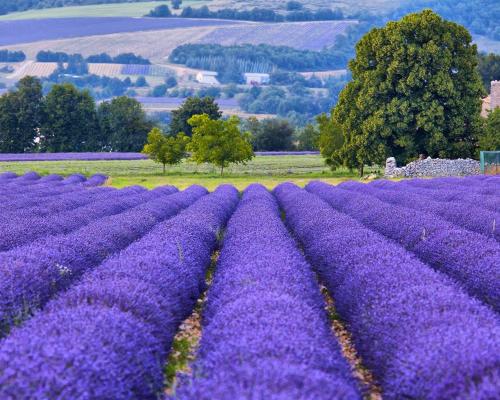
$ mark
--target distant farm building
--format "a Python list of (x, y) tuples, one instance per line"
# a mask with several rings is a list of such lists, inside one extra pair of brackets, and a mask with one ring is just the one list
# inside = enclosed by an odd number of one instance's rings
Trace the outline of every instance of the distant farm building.
[(483, 99), (481, 116), (487, 117), (489, 111), (493, 110), (498, 107), (500, 107), (500, 81), (491, 81), (491, 94)]
[(197, 82), (203, 84), (216, 85), (220, 84), (217, 78), (218, 73), (213, 71), (201, 71), (196, 74), (196, 80)]
[(244, 74), (245, 80), (247, 85), (260, 85), (269, 84), (270, 80), (270, 75), (266, 73), (246, 73)]

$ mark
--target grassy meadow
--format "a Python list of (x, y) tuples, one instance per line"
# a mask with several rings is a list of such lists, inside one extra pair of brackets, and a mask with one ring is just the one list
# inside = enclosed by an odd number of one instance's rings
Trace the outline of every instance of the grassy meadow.
[[(11, 171), (20, 174), (30, 171), (35, 171), (41, 174), (56, 174), (67, 175), (75, 173), (81, 173), (88, 176), (97, 173), (102, 173), (109, 176), (108, 185), (116, 187), (123, 187), (131, 185), (141, 185), (148, 188), (169, 184), (182, 189), (193, 184), (203, 185), (211, 190), (224, 183), (231, 183), (240, 190), (255, 182), (260, 183), (271, 189), (282, 182), (289, 181), (302, 186), (311, 180), (317, 179), (334, 184), (350, 179), (358, 179), (356, 173), (343, 169), (332, 172), (324, 163), (320, 155), (302, 155), (298, 156), (258, 156), (245, 165), (234, 165), (226, 169), (221, 178), (219, 170), (210, 165), (204, 164), (200, 165), (187, 161), (176, 166), (168, 167), (164, 175), (161, 166), (149, 160), (117, 161), (53, 161), (31, 162), (0, 162), (0, 172)], [(366, 172), (378, 172), (374, 168)]]
[[(171, 1), (146, 1), (148, 2), (130, 3), (123, 3), (101, 4), (81, 6), (74, 6), (40, 9), (36, 9), (20, 12), (11, 13), (0, 16), (0, 20), (42, 19), (47, 18), (61, 18), (84, 17), (142, 17), (152, 9), (162, 4), (167, 4), (171, 8)], [(210, 1), (194, 0), (184, 0), (181, 7), (194, 6), (198, 7), (210, 3)], [(179, 11), (171, 9), (174, 14)]]

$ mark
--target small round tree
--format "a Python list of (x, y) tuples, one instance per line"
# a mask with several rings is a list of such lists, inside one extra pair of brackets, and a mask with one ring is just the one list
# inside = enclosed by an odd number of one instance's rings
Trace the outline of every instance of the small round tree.
[(192, 159), (199, 164), (205, 162), (213, 164), (220, 167), (222, 176), (225, 167), (233, 163), (244, 163), (251, 160), (254, 156), (249, 132), (241, 132), (239, 128), (240, 121), (237, 117), (233, 116), (226, 120), (213, 120), (206, 114), (192, 116), (188, 121), (193, 129), (192, 137), (187, 149), (192, 152)]
[(147, 155), (150, 159), (163, 165), (163, 173), (165, 173), (166, 165), (174, 165), (179, 163), (187, 156), (186, 147), (189, 141), (188, 137), (181, 133), (176, 136), (165, 136), (160, 129), (155, 127), (149, 132), (146, 145), (144, 147), (142, 153)]

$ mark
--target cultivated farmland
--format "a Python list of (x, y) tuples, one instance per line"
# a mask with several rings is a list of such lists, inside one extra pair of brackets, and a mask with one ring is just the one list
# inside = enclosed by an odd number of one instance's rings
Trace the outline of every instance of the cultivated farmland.
[(109, 17), (105, 18), (72, 18), (0, 21), (0, 46), (4, 46), (48, 40), (52, 40), (119, 33), (198, 27), (232, 25), (245, 22), (204, 19), (170, 18), (140, 18)]
[[(41, 176), (32, 172), (21, 176), (11, 173), (0, 174), (0, 223), (3, 234), (0, 239), (0, 398), (77, 398), (254, 399), (256, 394), (265, 399), (402, 399), (498, 398), (500, 394), (498, 355), (500, 351), (500, 226), (500, 177), (439, 178), (434, 180), (378, 181), (368, 184), (349, 182), (336, 186), (313, 181), (303, 189), (287, 182), (270, 191), (254, 183), (240, 194), (232, 185), (222, 185), (211, 193), (196, 184), (182, 191), (168, 185), (149, 190), (136, 186), (118, 189), (103, 186), (106, 176)], [(181, 364), (193, 360), (187, 369)]]
[(247, 25), (219, 28), (208, 34), (198, 41), (198, 43), (205, 43), (225, 45), (246, 44), (265, 44), (277, 46), (287, 46), (299, 49), (318, 51), (333, 46), (338, 35), (345, 34), (348, 28), (358, 21), (319, 21), (317, 22), (302, 22), (269, 24)]
[[(84, 56), (104, 52), (114, 55), (124, 52), (124, 49), (150, 59), (156, 63), (164, 63), (172, 50), (181, 45), (191, 43), (218, 43), (223, 45), (242, 44), (257, 44), (282, 45), (299, 49), (320, 50), (330, 47), (335, 43), (337, 37), (358, 21), (327, 21), (297, 22), (273, 24), (235, 21), (182, 19), (178, 18), (160, 19), (96, 18), (41, 20), (39, 29), (45, 29), (43, 25), (52, 21), (47, 33), (37, 34), (33, 31), (19, 37), (11, 34), (0, 40), (0, 47), (23, 50), (29, 59), (34, 59), (37, 53), (42, 50), (62, 51), (69, 53), (80, 53)], [(18, 21), (4, 22), (0, 21), (0, 29), (8, 30), (5, 24), (27, 24), (29, 21)], [(162, 24), (151, 24), (152, 19), (154, 23), (159, 20), (168, 22)], [(108, 26), (104, 22), (111, 19), (115, 22)], [(65, 28), (73, 23), (73, 28)], [(134, 23), (128, 24), (129, 19)], [(21, 25), (14, 28), (21, 29)]]

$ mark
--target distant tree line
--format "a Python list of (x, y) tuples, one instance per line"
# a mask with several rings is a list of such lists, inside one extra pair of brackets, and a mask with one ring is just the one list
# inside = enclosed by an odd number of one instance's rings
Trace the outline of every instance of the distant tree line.
[(154, 125), (147, 117), (140, 104), (136, 100), (126, 97), (118, 97), (108, 102), (103, 102), (97, 105), (88, 91), (80, 91), (73, 85), (68, 83), (54, 84), (47, 95), (43, 96), (41, 80), (31, 77), (25, 77), (18, 84), (16, 90), (0, 96), (0, 152), (71, 152), (94, 151), (140, 151), (146, 141), (147, 134)]
[(388, 13), (384, 17), (384, 21), (398, 19), (411, 12), (421, 11), (423, 8), (431, 9), (442, 17), (465, 26), (469, 30), (477, 34), (483, 35), (495, 40), (500, 40), (500, 8), (498, 0), (469, 0), (465, 1), (447, 0), (415, 0), (410, 2), (406, 2), (395, 10)]
[(0, 50), (0, 62), (21, 62), (25, 60), (26, 56), (24, 52), (20, 51), (19, 51)]
[(59, 62), (66, 63), (76, 59), (90, 63), (100, 63), (123, 64), (133, 64), (148, 65), (152, 63), (149, 60), (133, 53), (123, 53), (113, 57), (105, 53), (91, 55), (85, 58), (80, 53), (70, 54), (63, 52), (43, 51), (39, 51), (36, 56), (36, 60), (39, 62)]
[(206, 5), (198, 8), (187, 7), (183, 8), (180, 16), (187, 18), (214, 18), (219, 19), (242, 20), (261, 22), (280, 22), (311, 21), (341, 20), (345, 18), (343, 12), (339, 9), (322, 8), (315, 11), (308, 10), (303, 8), (289, 10), (286, 14), (276, 13), (273, 9), (261, 8), (254, 8), (250, 10), (239, 10), (227, 8), (211, 11)]
[(500, 80), (500, 54), (496, 54), (490, 53), (491, 54), (480, 53), (479, 56), (479, 60), (478, 69), (481, 76), (482, 81), (486, 91), (487, 92), (491, 91), (490, 90), (491, 81)]

